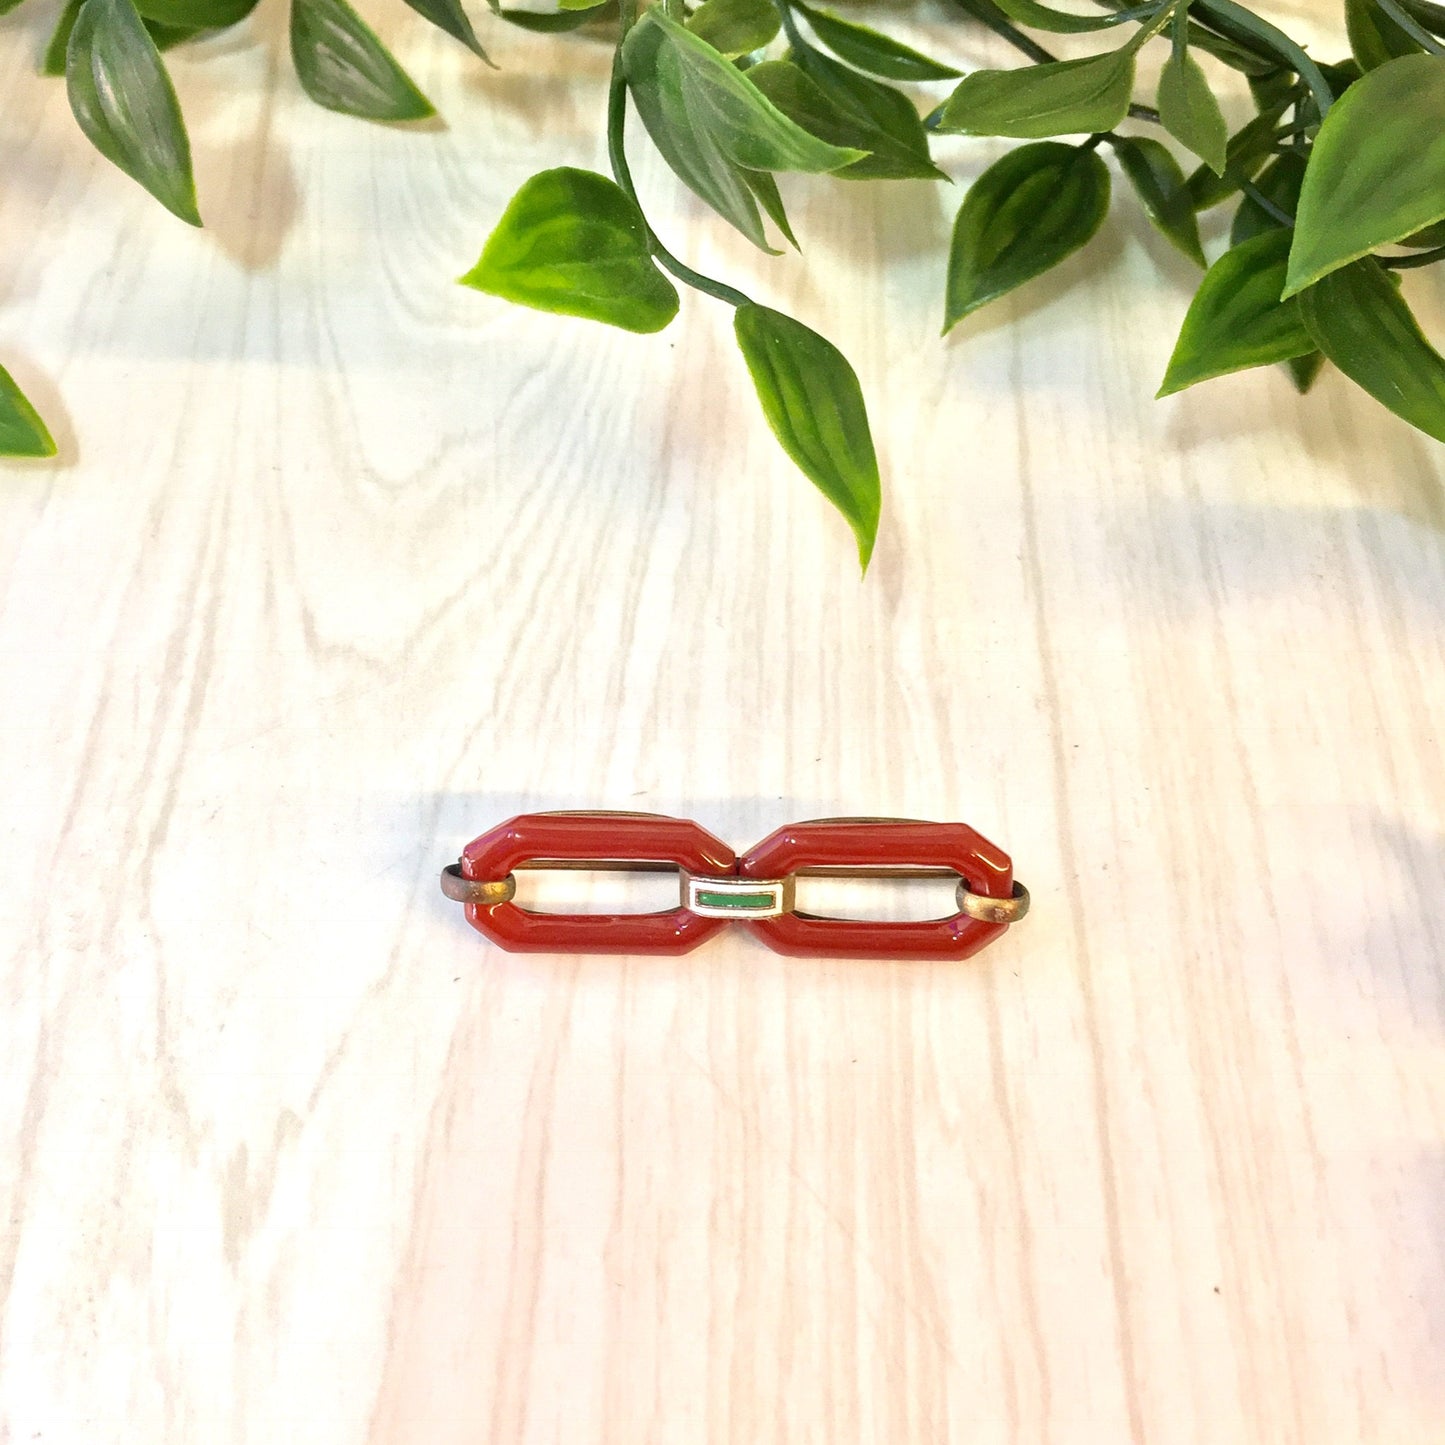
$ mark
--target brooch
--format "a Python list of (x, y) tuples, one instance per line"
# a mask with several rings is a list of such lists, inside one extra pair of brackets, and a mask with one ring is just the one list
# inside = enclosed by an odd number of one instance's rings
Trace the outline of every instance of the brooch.
[[(729, 924), (742, 924), (778, 953), (799, 957), (963, 959), (994, 940), (1028, 911), (1028, 891), (1013, 879), (1010, 857), (965, 824), (879, 818), (836, 818), (788, 824), (740, 856), (694, 821), (658, 815), (621, 812), (555, 812), (518, 815), (479, 836), (440, 875), (443, 894), (464, 904), (468, 923), (507, 951), (675, 955), (686, 953)], [(677, 871), (681, 891), (676, 908), (637, 914), (570, 914), (533, 911), (515, 903), (515, 869), (589, 868), (632, 871)], [(945, 918), (898, 922), (822, 917), (795, 908), (796, 879), (802, 875), (957, 879), (956, 912)]]

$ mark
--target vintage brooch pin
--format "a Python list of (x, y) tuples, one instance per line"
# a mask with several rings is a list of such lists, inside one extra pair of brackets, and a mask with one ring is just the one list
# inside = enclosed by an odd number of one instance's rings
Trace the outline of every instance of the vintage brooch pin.
[[(878, 818), (837, 818), (794, 823), (779, 829), (741, 856), (694, 821), (650, 814), (618, 812), (552, 812), (516, 816), (479, 836), (440, 875), (445, 896), (464, 904), (468, 923), (501, 947), (516, 952), (683, 954), (731, 923), (742, 923), (778, 953), (801, 957), (962, 959), (980, 950), (1026, 914), (1030, 896), (1013, 878), (1010, 857), (964, 824)], [(516, 869), (677, 871), (681, 896), (675, 909), (639, 914), (570, 914), (533, 911), (515, 903)], [(957, 912), (945, 918), (898, 922), (821, 917), (795, 909), (796, 879), (802, 875), (957, 879)]]

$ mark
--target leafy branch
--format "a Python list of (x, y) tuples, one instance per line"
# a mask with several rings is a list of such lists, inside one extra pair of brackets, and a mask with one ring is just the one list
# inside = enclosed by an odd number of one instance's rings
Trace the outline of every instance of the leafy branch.
[[(796, 241), (777, 179), (790, 173), (825, 173), (846, 181), (949, 178), (932, 153), (939, 135), (1009, 137), (1025, 142), (989, 166), (964, 195), (953, 228), (943, 296), (944, 331), (1087, 246), (1114, 198), (1108, 152), (1157, 231), (1202, 269), (1159, 394), (1244, 368), (1283, 362), (1304, 392), (1327, 361), (1413, 426), (1445, 441), (1445, 361), (1421, 332), (1399, 288), (1399, 275), (1445, 259), (1445, 8), (1434, 0), (1343, 0), (1351, 57), (1329, 65), (1237, 0), (1098, 0), (1086, 11), (1033, 0), (953, 0), (962, 21), (1001, 36), (1027, 62), (1015, 69), (961, 69), (880, 30), (799, 0), (559, 0), (556, 11), (517, 10), (489, 0), (494, 20), (546, 33), (607, 26), (615, 49), (604, 109), (610, 176), (564, 166), (531, 177), (506, 207), (464, 284), (524, 305), (650, 334), (668, 326), (681, 309), (677, 284), (733, 308), (735, 340), (766, 420), (785, 451), (849, 522), (866, 568), (877, 533), (882, 489), (861, 387), (844, 355), (810, 328), (691, 266), (665, 245), (637, 197), (627, 153), (630, 113), (674, 174), (721, 218), (766, 252)], [(245, 18), (257, 0), (68, 0), (41, 68), (64, 77), (75, 119), (94, 146), (185, 222), (202, 224), (184, 123), (162, 51)], [(290, 53), (300, 86), (320, 105), (375, 121), (410, 122), (432, 114), (431, 103), (347, 0), (290, 0)], [(0, 455), (53, 455), (50, 433), (7, 372), (0, 368)], [(491, 65), (461, 0), (406, 0), (413, 9)], [(1231, 134), (1215, 90), (1228, 70), (1247, 81), (1255, 114)], [(1226, 248), (1209, 263), (1198, 216), (1226, 202), (1234, 205)], [(1036, 35), (1109, 36), (1124, 39), (1084, 57), (1061, 58)], [(1168, 46), (1153, 95), (1138, 96), (1137, 56), (1151, 43)], [(908, 90), (951, 82), (947, 96)]]

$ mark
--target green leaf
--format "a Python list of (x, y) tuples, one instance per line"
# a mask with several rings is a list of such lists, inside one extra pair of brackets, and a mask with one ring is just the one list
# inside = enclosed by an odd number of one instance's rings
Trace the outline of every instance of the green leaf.
[(24, 0), (0, 0), (0, 17), (2, 17), (18, 7)]
[(689, 108), (731, 161), (746, 168), (773, 171), (828, 172), (861, 159), (862, 151), (830, 145), (804, 131), (774, 107), (748, 78), (712, 47), (657, 10), (651, 10), (629, 33), (623, 54), (627, 81), (670, 115)]
[(54, 456), (58, 449), (43, 421), (5, 368), (0, 366), (0, 456), (38, 458)]
[(616, 9), (612, 4), (607, 4), (574, 11), (545, 12), (497, 7), (493, 12), (501, 19), (516, 26), (533, 32), (546, 34), (570, 32), (602, 18)]
[(1208, 269), (1188, 310), (1158, 395), (1163, 397), (1210, 378), (1235, 371), (1300, 357), (1316, 350), (1316, 342), (1304, 325), (1297, 300), (1280, 300), (1290, 239), (1288, 231), (1279, 228), (1262, 234), (1226, 252)]
[(495, 6), (492, 11), (497, 17), (513, 25), (536, 33), (549, 34), (570, 32), (616, 13), (616, 5), (611, 3), (579, 10), (562, 9), (556, 12), (526, 10)]
[(1302, 188), (1288, 274), (1288, 294), (1295, 294), (1334, 269), (1445, 218), (1445, 56), (1419, 55), (1397, 58), (1369, 72), (1346, 92), (1322, 123), (1314, 145)]
[(1285, 366), (1298, 393), (1303, 396), (1308, 393), (1317, 379), (1325, 363), (1325, 356), (1317, 350), (1304, 355), (1287, 359)]
[(1399, 244), (1408, 247), (1424, 249), (1435, 249), (1445, 244), (1445, 221), (1433, 224), (1402, 238)]
[(1421, 53), (1422, 47), (1372, 0), (1345, 0), (1346, 27), (1352, 53), (1364, 71), (1370, 71), (1397, 57)]
[(1234, 0), (1192, 0), (1191, 11), (1196, 17), (1231, 39), (1276, 57), (1282, 66), (1297, 73), (1310, 90), (1321, 117), (1327, 114), (1333, 102), (1333, 94), (1320, 69), (1300, 45), (1284, 32)]
[(899, 92), (814, 52), (796, 54), (791, 61), (766, 61), (748, 70), (749, 78), (769, 100), (804, 129), (836, 145), (852, 147), (869, 152), (863, 159), (834, 173), (843, 179), (948, 179), (932, 162), (923, 124), (911, 101)]
[[(1364, 75), (1364, 70), (1353, 57), (1340, 62), (1321, 65), (1320, 69), (1336, 100)], [(1317, 114), (1313, 119), (1318, 120)]]
[(237, 23), (248, 16), (255, 7), (257, 0), (137, 0), (137, 8), (144, 19), (177, 30), (194, 31), (223, 28)]
[(1225, 119), (1204, 70), (1187, 52), (1171, 54), (1164, 64), (1159, 81), (1157, 99), (1161, 122), (1171, 135), (1196, 155), (1217, 174), (1224, 174), (1229, 136)]
[(1136, 19), (1153, 12), (1154, 6), (1112, 10), (1100, 15), (1086, 15), (1056, 10), (1034, 0), (995, 0), (998, 9), (1011, 19), (1030, 28), (1055, 33), (1084, 33), (1102, 30)]
[(976, 71), (965, 77), (942, 109), (940, 131), (1029, 138), (1112, 130), (1123, 118), (1129, 105), (1134, 75), (1134, 52), (1127, 46), (1116, 51), (1082, 59), (1039, 64), (1017, 69)]
[(1332, 271), (1297, 297), (1303, 321), (1319, 350), (1353, 381), (1396, 414), (1435, 439), (1445, 442), (1445, 361), (1424, 337), (1409, 307), (1384, 269), (1371, 257)]
[(792, 0), (793, 7), (805, 15), (818, 38), (839, 57), (862, 70), (885, 78), (909, 81), (921, 81), (956, 78), (961, 73), (956, 69), (940, 63), (882, 33)]
[(378, 38), (346, 0), (291, 0), (290, 47), (297, 74), (308, 97), (323, 107), (351, 115), (383, 121), (408, 121), (432, 116), (434, 108)]
[(532, 176), (514, 196), (488, 240), (475, 267), (460, 279), (468, 287), (537, 309), (599, 321), (641, 334), (661, 330), (674, 318), (679, 306), (677, 290), (652, 261), (646, 224), (637, 204), (614, 182), (594, 172), (564, 166)]
[(944, 334), (965, 316), (1055, 266), (1091, 239), (1101, 225), (1110, 200), (1110, 172), (1096, 152), (1055, 142), (1043, 142), (1017, 148), (989, 167), (972, 185), (963, 201), (954, 227), (948, 269)]
[(1275, 135), (1283, 107), (1261, 112), (1231, 137), (1227, 149), (1224, 171), (1221, 176), (1207, 166), (1202, 166), (1190, 175), (1187, 184), (1197, 210), (1204, 210), (1220, 203), (1239, 190), (1242, 180), (1250, 180), (1256, 175), (1273, 153)]
[(1404, 9), (1413, 21), (1434, 36), (1445, 39), (1445, 6), (1434, 0), (1399, 0)]
[(1291, 102), (1299, 85), (1298, 77), (1288, 70), (1276, 69), (1265, 75), (1252, 76), (1248, 78), (1249, 89), (1257, 112), (1276, 110), (1279, 114)]
[(410, 8), (437, 27), (463, 44), (487, 65), (495, 67), (479, 41), (469, 18), (459, 0), (405, 0)]
[[(1291, 152), (1278, 156), (1255, 180), (1255, 189), (1291, 217), (1296, 213), (1306, 163), (1303, 156)], [(1231, 226), (1230, 243), (1235, 246), (1267, 230), (1278, 229), (1282, 223), (1247, 195), (1240, 203)]]
[(101, 153), (142, 185), (175, 215), (191, 224), (200, 226), (188, 139), (177, 99), (158, 51), (131, 0), (86, 0), (76, 19), (68, 42), (66, 75), (69, 103), (83, 131)]
[(797, 240), (789, 221), (775, 180), (771, 173), (740, 168), (739, 173), (757, 201), (794, 249), (799, 249)]
[(52, 77), (62, 76), (66, 73), (68, 42), (77, 17), (84, 0), (68, 0), (59, 16), (42, 58), (41, 74)]
[(1124, 171), (1138, 195), (1147, 215), (1159, 231), (1184, 254), (1203, 268), (1206, 263), (1200, 240), (1197, 218), (1181, 167), (1170, 151), (1160, 141), (1143, 137), (1131, 138), (1117, 137), (1112, 143)]
[(199, 36), (210, 33), (207, 27), (193, 27), (171, 26), (150, 20), (145, 20), (146, 28), (155, 42), (159, 51), (163, 53)]
[(779, 13), (770, 0), (706, 0), (686, 22), (687, 28), (722, 54), (732, 57), (761, 49), (775, 39), (780, 27)]
[(860, 561), (865, 571), (874, 546), (881, 507), (881, 481), (861, 388), (854, 370), (840, 351), (824, 338), (788, 316), (757, 304), (739, 306), (735, 315), (735, 333), (771, 429), (788, 455), (845, 517), (857, 538)]
[(622, 66), (639, 113), (658, 150), (682, 181), (755, 244), (768, 248), (753, 193), (742, 171), (832, 171), (863, 158), (864, 151), (832, 145), (805, 131), (768, 100), (749, 78), (709, 45), (653, 8), (629, 32), (622, 48)]
[[(1254, 81), (1267, 79), (1282, 72), (1274, 56), (1265, 58), (1256, 51), (1242, 46), (1190, 21), (1187, 30), (1188, 47), (1211, 56), (1230, 68)], [(1289, 76), (1293, 84), (1292, 71)]]
[[(67, 0), (48, 43), (41, 63), (41, 74), (57, 78), (65, 74), (69, 36), (84, 0)], [(207, 26), (171, 26), (143, 16), (143, 24), (160, 52), (164, 52), (212, 28)]]

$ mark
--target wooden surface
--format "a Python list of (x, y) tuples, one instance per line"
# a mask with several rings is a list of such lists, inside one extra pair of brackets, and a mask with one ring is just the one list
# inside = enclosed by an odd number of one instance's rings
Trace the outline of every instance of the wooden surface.
[[(848, 532), (767, 437), (718, 304), (690, 296), (671, 331), (649, 339), (513, 309), (455, 286), (515, 185), (546, 164), (599, 165), (606, 48), (486, 29), (499, 74), (395, 6), (370, 11), (447, 117), (418, 135), (329, 116), (300, 99), (275, 14), (174, 57), (209, 229), (183, 228), (83, 145), (58, 87), (31, 74), (50, 14), (39, 0), (0, 23), (0, 354), (56, 426), (60, 465), (0, 465), (0, 840), (0, 1440), (361, 1445), (1268, 1442), (1445, 1441), (1445, 453), (1331, 376), (1302, 404), (1283, 375), (1254, 373), (1154, 404), (1190, 273), (1123, 200), (1086, 256), (938, 342), (943, 252), (956, 190), (807, 181), (786, 187), (807, 259), (766, 260), (726, 237), (636, 146), (645, 193), (674, 248), (826, 331), (854, 357), (869, 397), (889, 489), (874, 569), (860, 584)], [(870, 812), (966, 819), (1011, 851), (1036, 903), (1029, 921), (976, 961), (952, 967), (789, 961), (732, 938), (680, 960), (502, 956), (437, 893), (436, 872), (471, 836), (518, 809), (609, 806), (686, 814), (742, 847), (789, 819)], [(955, 139), (939, 155), (966, 181), (998, 148)], [(1438, 338), (1445, 333), (1438, 281), (1412, 275), (1409, 291)], [(995, 52), (966, 35), (949, 52), (976, 63)]]

